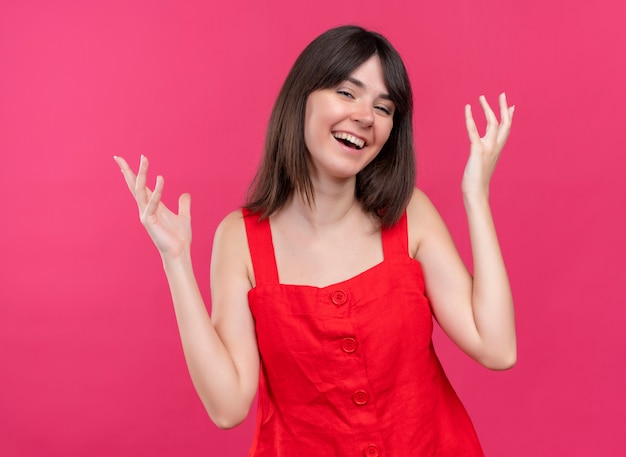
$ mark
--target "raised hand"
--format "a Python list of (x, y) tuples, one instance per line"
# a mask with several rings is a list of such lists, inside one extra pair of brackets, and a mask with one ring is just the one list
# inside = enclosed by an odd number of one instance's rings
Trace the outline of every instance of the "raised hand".
[(465, 195), (489, 196), (489, 184), (499, 157), (509, 135), (515, 107), (507, 105), (506, 97), (503, 92), (499, 97), (500, 112), (501, 120), (499, 124), (495, 114), (483, 95), (479, 99), (487, 121), (485, 135), (480, 137), (472, 115), (471, 107), (468, 103), (465, 107), (465, 113), (466, 125), (470, 141), (470, 155), (464, 173), (462, 184), (462, 189)]
[(190, 209), (191, 199), (189, 194), (182, 194), (179, 199), (178, 214), (172, 213), (161, 201), (164, 184), (163, 176), (157, 176), (154, 190), (150, 190), (146, 184), (148, 165), (148, 159), (142, 155), (137, 176), (122, 157), (114, 156), (114, 160), (120, 167), (130, 191), (137, 203), (141, 222), (145, 227), (164, 260), (172, 260), (180, 257), (184, 254), (188, 254), (191, 241), (191, 224)]

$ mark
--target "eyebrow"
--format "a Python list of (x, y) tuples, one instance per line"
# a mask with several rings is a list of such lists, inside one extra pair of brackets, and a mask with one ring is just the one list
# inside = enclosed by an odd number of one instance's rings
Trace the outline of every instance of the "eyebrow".
[[(345, 80), (353, 84), (359, 88), (365, 88), (365, 84), (361, 81), (353, 77), (350, 76)], [(380, 96), (379, 97), (386, 100), (393, 101), (390, 95), (386, 93), (382, 93), (378, 95)]]

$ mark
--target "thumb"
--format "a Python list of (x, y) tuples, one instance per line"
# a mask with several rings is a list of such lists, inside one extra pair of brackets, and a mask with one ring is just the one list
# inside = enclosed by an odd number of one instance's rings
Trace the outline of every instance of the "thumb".
[(184, 193), (179, 197), (178, 208), (178, 213), (181, 217), (182, 216), (190, 218), (190, 213), (191, 197), (189, 193)]

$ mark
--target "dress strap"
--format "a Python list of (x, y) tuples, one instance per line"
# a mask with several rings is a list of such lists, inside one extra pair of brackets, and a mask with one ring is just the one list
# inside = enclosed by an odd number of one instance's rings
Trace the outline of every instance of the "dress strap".
[(243, 207), (242, 211), (244, 218), (248, 242), (255, 278), (256, 285), (275, 284), (279, 282), (278, 277), (278, 273), (274, 251), (270, 224), (268, 218), (261, 220), (259, 215), (251, 212), (247, 209)]
[(382, 238), (383, 250), (385, 259), (396, 257), (408, 257), (408, 230), (407, 215), (405, 211), (397, 223), (393, 226), (387, 229), (382, 230)]

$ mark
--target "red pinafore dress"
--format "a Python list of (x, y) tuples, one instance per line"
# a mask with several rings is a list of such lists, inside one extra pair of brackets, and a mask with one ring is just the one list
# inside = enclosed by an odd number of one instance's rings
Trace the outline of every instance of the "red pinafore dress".
[(281, 284), (278, 275), (269, 220), (259, 220), (258, 215), (243, 212), (256, 283), (248, 295), (250, 309), (254, 317), (261, 362), (256, 430), (249, 457), (347, 457), (484, 456), (471, 421), (443, 371), (432, 345), (433, 318), (426, 295), (421, 264), (409, 256), (406, 213), (394, 227), (381, 231), (384, 259), (381, 263), (347, 280), (325, 287)]

